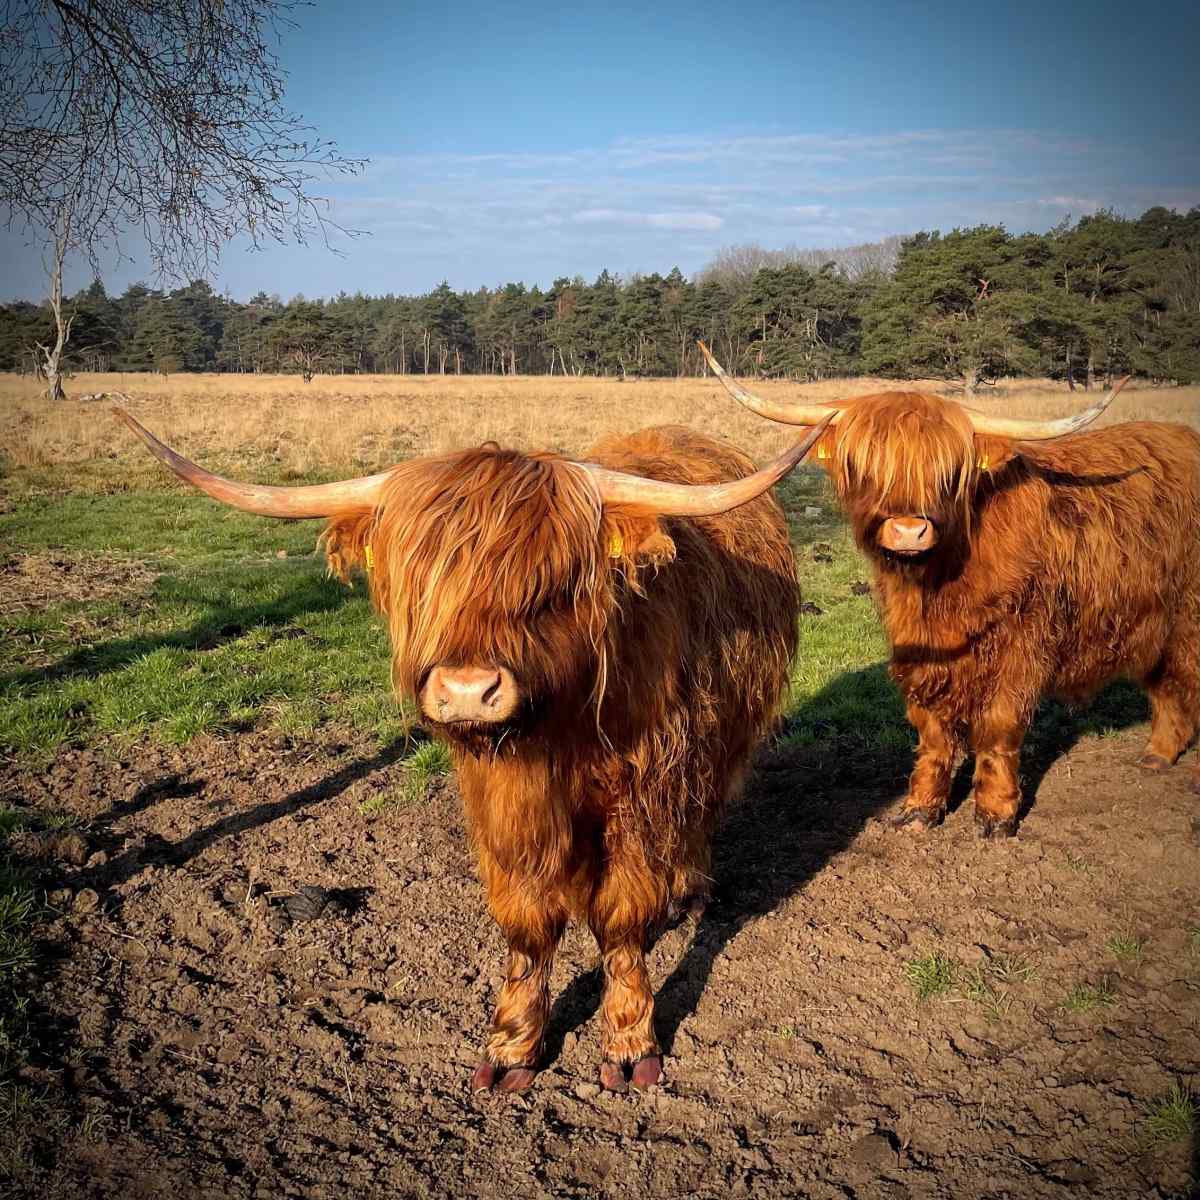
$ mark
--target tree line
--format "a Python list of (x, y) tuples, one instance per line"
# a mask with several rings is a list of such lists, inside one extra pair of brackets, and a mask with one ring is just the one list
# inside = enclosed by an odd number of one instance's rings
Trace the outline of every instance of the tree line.
[[(561, 278), (545, 289), (517, 283), (459, 293), (444, 283), (422, 296), (341, 294), (329, 300), (281, 299), (261, 291), (243, 303), (218, 294), (202, 280), (168, 291), (135, 283), (117, 298), (98, 281), (63, 303), (72, 316), (66, 361), (75, 370), (333, 373), (457, 373), (679, 376), (703, 371), (695, 340), (702, 339), (738, 374), (810, 381), (857, 374), (955, 379), (968, 390), (1007, 375), (1047, 376), (1086, 386), (1099, 377), (1128, 372), (1180, 384), (1200, 381), (1200, 208), (1184, 214), (1157, 207), (1134, 219), (1103, 211), (1045, 232), (1014, 235), (997, 225), (929, 232), (877, 244), (877, 253), (846, 254), (730, 247), (692, 280), (680, 273)], [(37, 371), (37, 347), (54, 328), (50, 306), (18, 302), (0, 307), (0, 370)]]

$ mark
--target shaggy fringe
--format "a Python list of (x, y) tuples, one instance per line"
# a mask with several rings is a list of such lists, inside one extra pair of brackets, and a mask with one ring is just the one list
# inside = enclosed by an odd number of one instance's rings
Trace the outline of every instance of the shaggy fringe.
[[(1038, 699), (1047, 694), (1082, 704), (1113, 678), (1128, 677), (1149, 692), (1153, 716), (1149, 753), (1173, 762), (1200, 729), (1200, 435), (1185, 426), (1134, 422), (1040, 443), (972, 435), (962, 407), (936, 397), (898, 393), (856, 400), (836, 432), (829, 472), (850, 514), (857, 540), (874, 565), (882, 616), (892, 648), (892, 667), (921, 738), (907, 806), (934, 811), (944, 807), (953, 761), (967, 737), (976, 755), (976, 807), (990, 818), (1014, 822), (1020, 800), (1016, 755)], [(900, 563), (881, 553), (874, 539), (880, 516), (937, 514), (943, 535), (926, 559)]]

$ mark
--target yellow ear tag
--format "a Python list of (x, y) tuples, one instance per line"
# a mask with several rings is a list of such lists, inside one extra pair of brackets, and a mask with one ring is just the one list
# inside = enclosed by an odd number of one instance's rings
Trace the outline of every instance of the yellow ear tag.
[(978, 460), (978, 468), (982, 471), (989, 471), (990, 460), (985, 455)]
[(827, 448), (822, 444), (818, 446), (817, 456), (818, 460), (827, 460), (830, 456)]
[(365, 565), (368, 572), (374, 568), (374, 557), (372, 547), (369, 543), (365, 545), (364, 550)]
[(612, 559), (617, 559), (622, 557), (624, 552), (624, 543), (622, 535), (618, 532), (614, 531), (611, 535), (609, 547), (609, 554)]

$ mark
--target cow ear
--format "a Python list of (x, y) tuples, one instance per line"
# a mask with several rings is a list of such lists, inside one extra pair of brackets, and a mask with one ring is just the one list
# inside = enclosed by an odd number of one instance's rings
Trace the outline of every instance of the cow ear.
[(1017, 445), (1012, 439), (996, 435), (975, 433), (974, 440), (976, 461), (975, 468), (982, 475), (996, 475), (1005, 469), (1018, 455)]
[(344, 583), (349, 583), (351, 571), (356, 568), (370, 569), (373, 565), (370, 538), (374, 515), (374, 510), (367, 508), (359, 508), (334, 514), (329, 519), (320, 539), (330, 574), (338, 578)]
[(663, 565), (674, 560), (676, 553), (675, 542), (662, 528), (658, 517), (614, 507), (606, 510), (602, 533), (607, 558), (630, 566)]

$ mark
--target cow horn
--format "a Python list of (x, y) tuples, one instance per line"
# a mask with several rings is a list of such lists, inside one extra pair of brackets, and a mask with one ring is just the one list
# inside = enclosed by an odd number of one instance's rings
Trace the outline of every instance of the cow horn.
[[(374, 506), (389, 472), (322, 485), (283, 487), (249, 485), (220, 477), (183, 458), (155, 437), (125, 410), (113, 409), (114, 413), (138, 434), (155, 456), (185, 481), (222, 503), (263, 516), (291, 518), (323, 517), (350, 505)], [(740, 480), (710, 485), (689, 485), (653, 480), (584, 463), (576, 464), (591, 475), (604, 502), (630, 504), (666, 516), (702, 516), (722, 513), (754, 500), (799, 464), (829, 424), (828, 416), (798, 443), (758, 471)]]
[(839, 408), (830, 405), (789, 403), (779, 404), (768, 401), (751, 393), (730, 377), (717, 361), (703, 341), (699, 341), (698, 345), (711, 369), (730, 394), (745, 406), (766, 419), (781, 423), (799, 425), (814, 425), (827, 418), (835, 422), (842, 413)]
[(596, 484), (604, 502), (634, 505), (662, 516), (712, 516), (729, 511), (759, 497), (801, 462), (832, 421), (833, 414), (827, 413), (803, 439), (759, 470), (740, 480), (708, 485), (683, 484), (660, 481), (614, 471), (589, 463), (577, 464), (589, 472)]
[(350, 506), (373, 507), (390, 472), (319, 485), (284, 487), (251, 485), (219, 477), (184, 458), (160, 441), (125, 410), (116, 407), (113, 412), (141, 438), (154, 455), (183, 480), (223, 503), (258, 515), (283, 518), (306, 518), (323, 517)]
[(1106, 395), (1086, 409), (1072, 416), (1046, 421), (1034, 421), (988, 415), (964, 407), (977, 433), (992, 434), (1025, 441), (1054, 439), (1079, 431), (1100, 416), (1112, 402), (1132, 376), (1126, 375), (1120, 379)]
[[(964, 407), (976, 432), (1003, 436), (1016, 440), (1048, 440), (1076, 432), (1092, 422), (1104, 412), (1131, 377), (1125, 375), (1106, 396), (1078, 414), (1054, 420), (1044, 421), (1023, 420), (989, 415)], [(754, 395), (728, 376), (702, 341), (699, 346), (709, 366), (731, 395), (753, 411), (770, 420), (795, 425), (812, 425), (832, 412), (835, 422), (844, 409), (828, 405), (775, 403)]]

